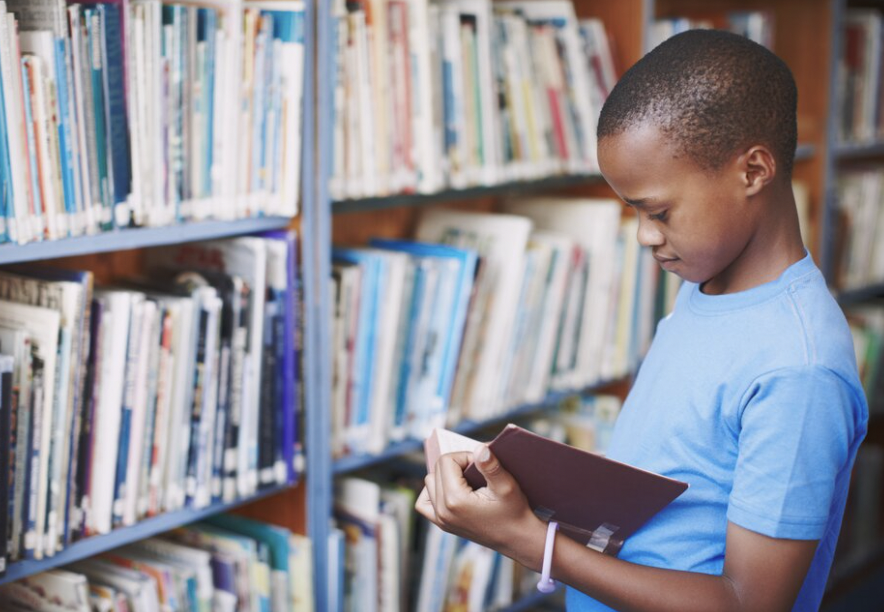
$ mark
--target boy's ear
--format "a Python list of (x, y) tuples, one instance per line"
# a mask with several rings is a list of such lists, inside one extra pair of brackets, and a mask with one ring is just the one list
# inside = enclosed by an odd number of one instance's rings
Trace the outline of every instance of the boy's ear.
[(761, 145), (753, 145), (740, 156), (740, 170), (746, 189), (746, 196), (753, 196), (760, 192), (766, 185), (773, 181), (776, 175), (777, 167), (775, 157), (768, 147)]

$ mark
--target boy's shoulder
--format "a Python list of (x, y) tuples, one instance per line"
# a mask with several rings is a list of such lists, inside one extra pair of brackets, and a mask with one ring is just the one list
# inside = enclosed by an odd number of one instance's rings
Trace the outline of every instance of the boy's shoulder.
[(723, 350), (734, 352), (732, 358), (756, 371), (781, 368), (820, 367), (831, 369), (843, 377), (856, 377), (856, 368), (852, 337), (844, 314), (832, 295), (820, 271), (809, 256), (789, 267), (776, 281), (739, 293), (717, 296), (705, 295), (696, 284), (685, 283), (680, 291), (673, 315), (680, 319), (678, 327), (682, 334), (721, 342)]

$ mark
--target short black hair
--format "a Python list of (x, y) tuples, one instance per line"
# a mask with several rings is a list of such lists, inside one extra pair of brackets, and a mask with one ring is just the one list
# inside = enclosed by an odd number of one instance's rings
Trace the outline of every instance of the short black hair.
[(614, 136), (645, 123), (651, 123), (683, 153), (705, 170), (718, 170), (740, 147), (760, 143), (770, 147), (785, 178), (791, 175), (797, 140), (797, 89), (791, 71), (783, 61), (766, 48), (742, 36), (721, 30), (690, 30), (669, 38), (647, 54), (628, 70), (614, 87), (602, 109), (598, 124), (598, 139)]

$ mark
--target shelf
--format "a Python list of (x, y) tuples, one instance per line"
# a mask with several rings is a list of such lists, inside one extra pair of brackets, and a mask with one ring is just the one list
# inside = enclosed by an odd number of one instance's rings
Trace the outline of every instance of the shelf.
[[(496, 416), (481, 421), (465, 420), (452, 428), (454, 432), (469, 436), (488, 427), (500, 424), (530, 416), (558, 403), (567, 398), (582, 393), (592, 393), (617, 382), (621, 379), (599, 383), (583, 389), (550, 393), (542, 402), (521, 405)], [(334, 475), (341, 475), (359, 470), (394, 459), (413, 452), (423, 452), (423, 440), (410, 439), (405, 441), (394, 443), (378, 454), (367, 454), (349, 455), (334, 461), (333, 470)]]
[(836, 295), (838, 303), (843, 307), (852, 306), (875, 299), (884, 297), (884, 282), (880, 282), (857, 288), (841, 291)]
[(474, 187), (463, 189), (452, 189), (430, 194), (407, 194), (333, 201), (332, 213), (363, 211), (405, 206), (420, 206), (442, 202), (485, 197), (496, 197), (518, 193), (533, 192), (570, 187), (604, 180), (601, 174), (583, 174), (579, 175), (558, 176), (534, 180), (509, 182), (491, 186)]
[(284, 228), (290, 224), (291, 219), (287, 217), (259, 217), (230, 221), (216, 221), (190, 222), (161, 227), (123, 229), (91, 235), (29, 243), (21, 245), (9, 243), (0, 245), (0, 264), (24, 262), (122, 250), (159, 246), (249, 234)]
[(816, 147), (812, 144), (801, 144), (799, 143), (796, 149), (795, 158), (796, 161), (802, 161), (807, 160), (813, 158), (816, 152)]
[(845, 160), (867, 158), (884, 156), (884, 142), (874, 142), (870, 143), (844, 143), (836, 145), (835, 150), (835, 157), (840, 160)]
[(143, 520), (131, 526), (119, 528), (107, 534), (90, 537), (76, 542), (51, 557), (40, 560), (24, 560), (11, 563), (6, 572), (0, 578), (1, 585), (18, 579), (100, 554), (127, 544), (148, 538), (184, 525), (198, 521), (218, 513), (225, 512), (248, 503), (265, 498), (289, 489), (288, 485), (259, 491), (256, 495), (229, 503), (212, 505), (201, 509), (188, 508), (163, 514)]

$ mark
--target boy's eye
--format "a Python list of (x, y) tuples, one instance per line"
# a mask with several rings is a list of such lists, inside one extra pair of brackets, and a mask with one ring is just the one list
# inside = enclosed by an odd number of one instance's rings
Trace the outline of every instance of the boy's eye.
[(666, 218), (668, 211), (665, 210), (658, 213), (651, 214), (647, 215), (650, 220), (659, 221), (664, 221)]

